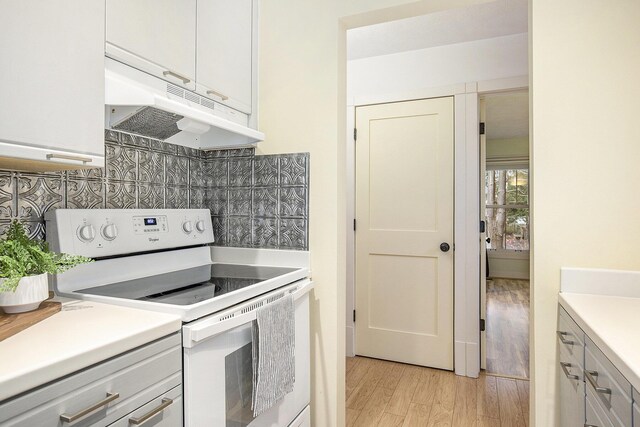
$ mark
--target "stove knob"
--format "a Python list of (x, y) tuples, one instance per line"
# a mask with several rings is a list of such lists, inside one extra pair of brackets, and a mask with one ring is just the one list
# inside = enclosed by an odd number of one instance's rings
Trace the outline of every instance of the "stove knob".
[(182, 228), (185, 233), (189, 234), (193, 231), (193, 227), (191, 221), (186, 221), (182, 223)]
[(101, 233), (104, 239), (109, 241), (113, 240), (117, 237), (118, 233), (118, 231), (116, 225), (112, 223), (111, 223), (104, 225), (101, 230)]
[(205, 224), (203, 220), (198, 220), (196, 223), (196, 229), (199, 233), (203, 233), (205, 230)]
[(84, 242), (90, 242), (94, 240), (95, 236), (95, 230), (93, 226), (89, 224), (87, 224), (79, 227), (77, 231), (77, 235), (80, 240)]

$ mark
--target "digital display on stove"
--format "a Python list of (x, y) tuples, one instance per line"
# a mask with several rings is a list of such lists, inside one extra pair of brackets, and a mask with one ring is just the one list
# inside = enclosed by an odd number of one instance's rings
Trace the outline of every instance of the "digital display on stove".
[(145, 226), (156, 226), (157, 224), (157, 219), (155, 218), (144, 218), (144, 222)]

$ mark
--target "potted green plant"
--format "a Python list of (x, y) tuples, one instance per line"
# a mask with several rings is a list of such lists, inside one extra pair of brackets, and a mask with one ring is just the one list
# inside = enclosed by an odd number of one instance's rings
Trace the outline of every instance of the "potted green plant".
[(46, 242), (30, 239), (25, 232), (23, 225), (15, 220), (10, 226), (5, 238), (0, 241), (0, 305), (6, 313), (19, 313), (37, 309), (42, 302), (48, 298), (48, 274), (55, 274), (63, 272), (80, 264), (91, 262), (90, 258), (80, 256), (51, 252)]

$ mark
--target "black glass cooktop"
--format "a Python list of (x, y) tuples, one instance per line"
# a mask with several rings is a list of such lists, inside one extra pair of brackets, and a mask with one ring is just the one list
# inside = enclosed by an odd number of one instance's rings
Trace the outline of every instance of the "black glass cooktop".
[(230, 264), (212, 264), (131, 280), (75, 291), (79, 293), (179, 305), (190, 305), (236, 291), (279, 276), (295, 271), (295, 268), (254, 266)]

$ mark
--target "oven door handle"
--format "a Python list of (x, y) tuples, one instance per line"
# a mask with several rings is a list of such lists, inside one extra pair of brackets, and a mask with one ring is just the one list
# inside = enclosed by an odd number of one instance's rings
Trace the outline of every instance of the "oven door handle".
[[(207, 319), (190, 326), (188, 325), (183, 328), (183, 347), (190, 348), (195, 346), (199, 343), (234, 328), (250, 322), (256, 319), (256, 313), (257, 307), (247, 312), (242, 313), (243, 308), (256, 304), (255, 301), (248, 301), (235, 309), (230, 313), (223, 312), (211, 319)], [(293, 294), (294, 301), (304, 296), (315, 286), (313, 282), (307, 279)], [(264, 296), (261, 300), (269, 298)]]

